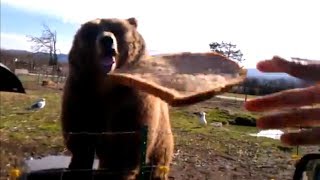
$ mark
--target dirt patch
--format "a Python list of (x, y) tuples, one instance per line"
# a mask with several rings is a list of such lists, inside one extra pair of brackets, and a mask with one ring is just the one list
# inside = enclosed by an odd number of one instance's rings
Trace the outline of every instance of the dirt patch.
[(60, 90), (62, 90), (63, 86), (63, 84), (61, 83), (57, 83), (53, 81), (49, 80), (43, 80), (41, 86), (47, 88), (55, 89)]
[[(291, 179), (294, 168), (293, 163), (288, 153), (277, 152), (271, 148), (265, 148), (262, 152), (256, 153), (261, 149), (258, 144), (238, 142), (235, 140), (224, 143), (233, 144), (234, 146), (230, 148), (229, 153), (220, 153), (212, 149), (205, 149), (198, 145), (190, 146), (176, 145), (176, 154), (172, 168), (171, 176), (172, 176), (179, 180), (188, 179), (243, 179)], [(192, 136), (193, 142), (202, 142), (207, 137), (199, 135)], [(183, 136), (187, 136), (184, 132), (176, 132)], [(190, 134), (187, 135), (190, 139)]]

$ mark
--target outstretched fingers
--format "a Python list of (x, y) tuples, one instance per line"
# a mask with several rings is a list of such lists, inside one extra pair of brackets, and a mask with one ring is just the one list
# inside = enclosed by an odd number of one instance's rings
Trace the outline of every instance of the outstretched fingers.
[(319, 145), (320, 143), (320, 128), (318, 127), (314, 128), (310, 129), (312, 130), (303, 130), (297, 133), (287, 133), (282, 135), (281, 138), (282, 143), (292, 146), (301, 145)]
[[(259, 129), (280, 129), (290, 127), (314, 127), (309, 130), (303, 130), (297, 133), (286, 133), (281, 136), (281, 141), (286, 144), (291, 145), (313, 145), (320, 144), (320, 108), (304, 108), (295, 110), (263, 116), (256, 122)], [(286, 108), (302, 108), (300, 107), (320, 103), (320, 84), (319, 84), (306, 88), (293, 89), (280, 92), (254, 99), (245, 103), (245, 108), (250, 111), (255, 111), (260, 112), (265, 111), (280, 110)], [(298, 60), (293, 60), (289, 61), (275, 55), (271, 60), (260, 61), (257, 65), (257, 69), (263, 72), (279, 72), (286, 73), (292, 76), (303, 79), (307, 81), (311, 81), (320, 82), (320, 61)]]
[(286, 73), (292, 76), (306, 80), (315, 81), (320, 81), (320, 73), (314, 73), (316, 72), (320, 72), (320, 61), (302, 60), (293, 60), (289, 61), (282, 58), (278, 56), (274, 56), (271, 60), (267, 60), (261, 61), (257, 64), (257, 68), (261, 71), (266, 72), (281, 72)]
[(245, 108), (250, 111), (268, 111), (275, 110), (281, 108), (288, 108), (297, 107), (315, 104), (320, 102), (320, 84), (306, 88), (293, 89), (280, 92), (254, 99), (249, 101), (245, 103)]
[(269, 115), (264, 116), (258, 119), (257, 122), (257, 127), (261, 129), (280, 129), (290, 127), (305, 127), (320, 126), (320, 108), (307, 108), (309, 109), (304, 109), (292, 110), (287, 112), (277, 113)]

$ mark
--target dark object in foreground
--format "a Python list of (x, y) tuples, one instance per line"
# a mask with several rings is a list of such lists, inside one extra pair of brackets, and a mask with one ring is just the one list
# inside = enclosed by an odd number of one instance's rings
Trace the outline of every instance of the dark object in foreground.
[(12, 92), (19, 93), (26, 93), (24, 88), (21, 82), (17, 76), (6, 66), (4, 64), (0, 63), (0, 91)]
[[(320, 155), (319, 153), (315, 153), (313, 154), (307, 154), (305, 155), (297, 162), (296, 167), (293, 178), (293, 180), (300, 180), (304, 179), (304, 175), (305, 177), (306, 175), (307, 179), (318, 180), (320, 180)], [(305, 176), (304, 174), (305, 172)]]
[[(113, 180), (121, 179), (121, 176), (127, 173), (128, 173), (128, 171), (114, 172), (109, 172), (106, 170), (71, 170), (64, 168), (60, 168), (56, 169), (52, 169), (35, 171), (24, 174), (18, 179), (21, 180), (74, 180), (78, 179), (85, 180), (104, 180), (108, 179)], [(144, 180), (150, 179), (150, 177), (146, 177), (142, 175), (137, 179)], [(144, 169), (144, 172), (151, 172), (151, 169), (152, 168), (148, 167)], [(169, 179), (174, 179), (173, 177), (169, 177)]]
[(256, 127), (256, 119), (252, 117), (236, 117), (235, 119), (230, 121), (229, 123), (232, 125), (248, 126), (252, 127)]
[(107, 171), (101, 170), (70, 170), (62, 168), (60, 169), (61, 168), (57, 169), (53, 169), (34, 171), (26, 174), (21, 177), (20, 180), (74, 180), (78, 179), (87, 180), (96, 179), (94, 180), (107, 179), (113, 179), (116, 177), (122, 176), (120, 175), (125, 173), (121, 172), (113, 172), (111, 173)]

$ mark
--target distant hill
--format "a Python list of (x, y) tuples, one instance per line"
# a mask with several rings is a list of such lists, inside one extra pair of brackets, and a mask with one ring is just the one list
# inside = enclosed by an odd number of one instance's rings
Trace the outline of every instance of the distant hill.
[(68, 55), (66, 54), (60, 54), (56, 55), (58, 56), (58, 61), (61, 62), (67, 62), (68, 60)]
[(259, 70), (252, 68), (253, 69), (248, 69), (247, 77), (250, 78), (256, 78), (261, 81), (266, 80), (278, 80), (282, 79), (288, 81), (286, 82), (291, 82), (298, 86), (299, 87), (305, 87), (314, 84), (314, 82), (308, 81), (303, 80), (298, 78), (293, 77), (285, 73), (264, 73), (259, 71)]
[(297, 79), (293, 77), (292, 77), (285, 73), (266, 73), (262, 72), (257, 69), (253, 68), (249, 68), (247, 74), (248, 77), (258, 77), (256, 78), (262, 77), (266, 79), (278, 79), (282, 78), (289, 79)]
[[(16, 56), (19, 57), (25, 57), (32, 56), (41, 59), (47, 59), (49, 57), (49, 53), (39, 52), (40, 53), (35, 53), (24, 50), (7, 49), (1, 49), (1, 54), (5, 54), (4, 53), (10, 57)], [(58, 61), (61, 62), (67, 62), (68, 60), (68, 55), (66, 54), (58, 54)]]

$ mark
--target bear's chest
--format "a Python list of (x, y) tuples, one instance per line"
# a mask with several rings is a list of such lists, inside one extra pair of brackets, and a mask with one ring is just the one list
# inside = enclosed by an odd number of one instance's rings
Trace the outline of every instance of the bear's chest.
[(115, 131), (119, 130), (131, 130), (139, 128), (140, 126), (141, 117), (143, 116), (143, 104), (146, 94), (139, 92), (127, 87), (120, 86), (113, 88), (110, 92), (105, 94), (101, 99), (101, 104), (104, 109), (100, 111), (102, 116), (105, 121), (107, 127)]

